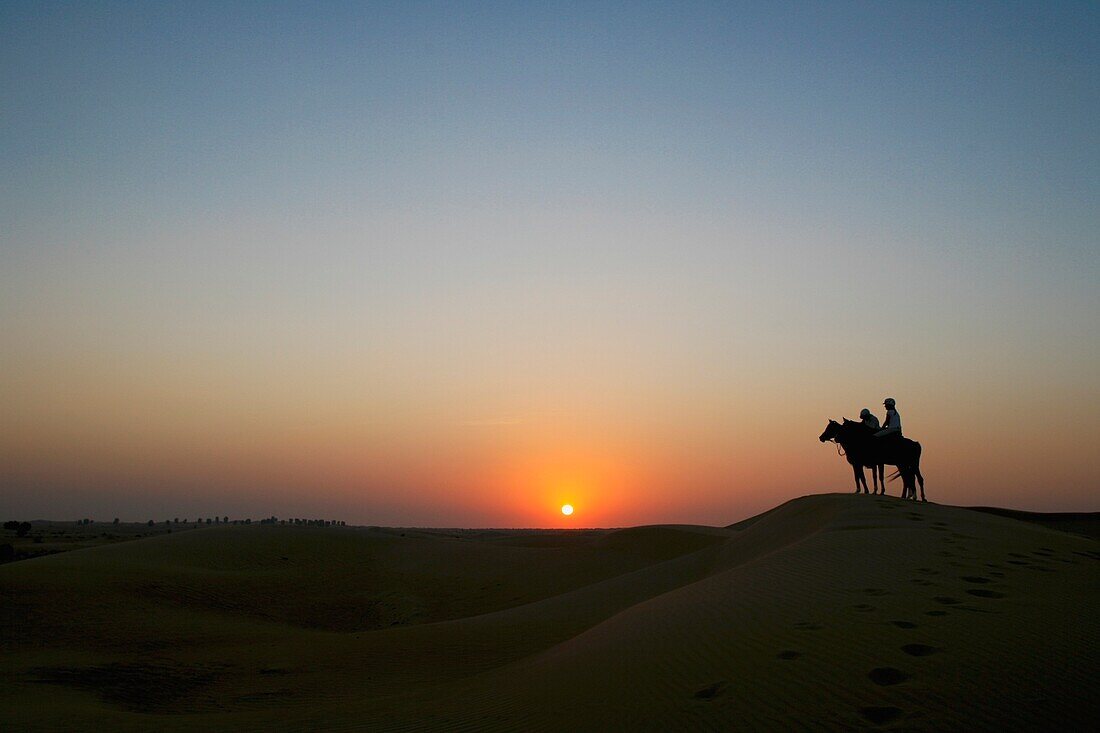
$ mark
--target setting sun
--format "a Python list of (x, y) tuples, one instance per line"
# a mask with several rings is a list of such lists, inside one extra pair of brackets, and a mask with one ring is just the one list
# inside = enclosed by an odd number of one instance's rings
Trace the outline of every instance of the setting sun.
[(561, 507), (561, 514), (568, 516), (572, 514), (574, 510), (573, 506), (569, 504), (566, 504)]

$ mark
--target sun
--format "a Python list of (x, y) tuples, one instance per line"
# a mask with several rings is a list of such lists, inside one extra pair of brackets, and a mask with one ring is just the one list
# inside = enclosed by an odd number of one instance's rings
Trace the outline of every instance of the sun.
[(572, 505), (568, 504), (564, 504), (561, 508), (561, 513), (566, 516), (573, 514), (574, 509)]

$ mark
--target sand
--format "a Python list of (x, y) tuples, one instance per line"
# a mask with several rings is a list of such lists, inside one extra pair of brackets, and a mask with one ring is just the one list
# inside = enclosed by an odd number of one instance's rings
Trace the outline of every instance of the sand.
[(1097, 515), (1077, 515), (1070, 533), (1043, 526), (1029, 517), (863, 496), (827, 494), (803, 497), (730, 527), (658, 526), (606, 532), (487, 532), (245, 526), (216, 527), (79, 550), (0, 566), (0, 717), (6, 730), (786, 730), (796, 729), (971, 730), (1087, 729), (1100, 714), (1100, 543), (1086, 535)]

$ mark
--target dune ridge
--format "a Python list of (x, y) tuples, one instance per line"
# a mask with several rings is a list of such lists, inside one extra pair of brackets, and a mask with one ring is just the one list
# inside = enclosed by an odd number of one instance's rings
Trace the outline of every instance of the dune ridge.
[(21, 730), (94, 729), (182, 729), (479, 730), (933, 729), (992, 728), (1011, 730), (1088, 725), (1100, 711), (1096, 697), (1100, 547), (1095, 540), (989, 513), (882, 498), (827, 494), (803, 497), (730, 527), (657, 526), (511, 542), (505, 537), (466, 538), (459, 534), (269, 527), (230, 527), (81, 550), (0, 567), (4, 629), (0, 711)]

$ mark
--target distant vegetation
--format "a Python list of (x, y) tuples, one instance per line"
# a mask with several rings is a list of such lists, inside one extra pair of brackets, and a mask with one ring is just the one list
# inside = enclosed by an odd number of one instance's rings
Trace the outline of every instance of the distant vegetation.
[(32, 525), (28, 522), (8, 521), (4, 523), (4, 529), (15, 531), (18, 537), (24, 537), (31, 531)]
[[(144, 522), (122, 522), (117, 517), (110, 521), (97, 522), (89, 517), (71, 521), (7, 521), (3, 524), (4, 534), (0, 539), (0, 564), (104, 544), (109, 544), (178, 531), (192, 531), (210, 525), (250, 525), (254, 523), (251, 518), (235, 519), (224, 516), (192, 519), (178, 517), (161, 520), (148, 519)], [(295, 518), (285, 519), (272, 516), (258, 520), (256, 524), (319, 527), (346, 526), (346, 522), (339, 520)]]

